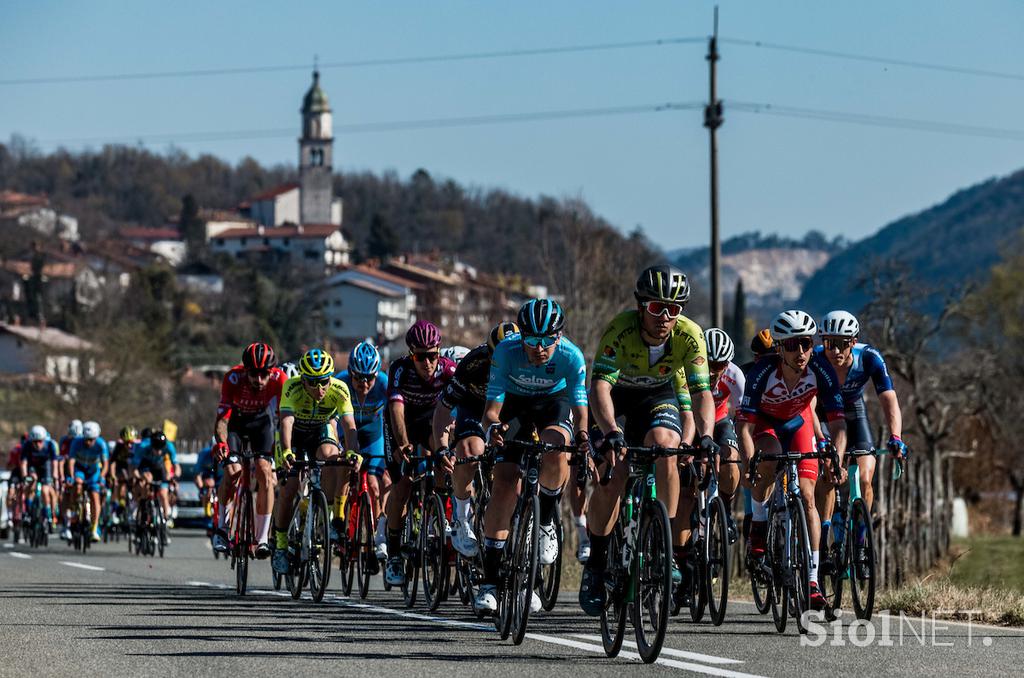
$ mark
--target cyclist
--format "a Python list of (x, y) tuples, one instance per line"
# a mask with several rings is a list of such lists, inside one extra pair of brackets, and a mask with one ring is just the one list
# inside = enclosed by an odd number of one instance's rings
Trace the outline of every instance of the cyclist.
[(367, 339), (356, 345), (349, 355), (348, 368), (337, 375), (348, 388), (351, 395), (360, 453), (366, 461), (367, 483), (373, 515), (377, 519), (375, 541), (375, 552), (378, 560), (387, 560), (386, 534), (386, 518), (383, 514), (383, 503), (386, 499), (392, 481), (387, 469), (384, 418), (387, 402), (388, 378), (386, 373), (381, 370), (381, 358), (377, 348)]
[[(834, 370), (823, 356), (812, 351), (817, 328), (811, 316), (801, 310), (788, 310), (777, 315), (771, 324), (771, 336), (777, 352), (758, 361), (747, 380), (738, 418), (740, 450), (745, 462), (751, 463), (755, 453), (778, 454), (785, 452), (813, 453), (815, 449), (812, 404), (816, 397), (822, 404), (828, 418), (828, 426), (841, 459), (846, 448), (846, 429), (839, 383)], [(819, 471), (818, 460), (808, 459), (798, 463), (799, 486), (804, 503), (811, 550), (810, 577), (810, 605), (815, 609), (823, 609), (825, 602), (818, 584), (819, 546), (821, 526), (815, 502), (815, 486)], [(772, 495), (776, 466), (774, 462), (763, 462), (758, 465), (752, 490), (753, 518), (748, 545), (749, 556), (756, 565), (764, 556), (769, 500)], [(798, 429), (791, 433), (785, 425), (798, 417), (802, 420)]]
[(410, 327), (405, 338), (410, 354), (393, 361), (388, 374), (388, 413), (393, 445), (389, 467), (389, 474), (393, 482), (385, 507), (387, 518), (387, 547), (389, 558), (385, 577), (390, 585), (403, 585), (405, 576), (399, 552), (404, 509), (411, 490), (411, 480), (403, 468), (408, 457), (416, 446), (428, 452), (436, 448), (432, 439), (432, 418), (435, 404), (454, 373), (456, 366), (454, 361), (440, 356), (441, 332), (434, 324), (421, 319)]
[(27, 440), (27, 435), (23, 435), (18, 442), (9, 450), (7, 460), (7, 469), (9, 473), (6, 501), (8, 519), (7, 528), (13, 528), (14, 543), (18, 543), (20, 539), (20, 529), (21, 513), (24, 503), (22, 492), (22, 481), (24, 477), (21, 464), (22, 452)]
[(131, 473), (130, 469), (134, 446), (139, 442), (135, 428), (131, 426), (126, 426), (121, 429), (118, 438), (110, 455), (109, 482), (111, 488), (114, 505), (112, 513), (112, 524), (118, 524), (123, 516)]
[[(586, 364), (580, 349), (563, 334), (565, 315), (560, 305), (554, 300), (543, 298), (529, 300), (520, 308), (517, 319), (520, 335), (507, 338), (497, 345), (493, 354), (481, 424), (485, 432), (485, 441), (499, 450), (494, 460), (492, 494), (484, 515), (485, 538), (483, 560), (483, 579), (473, 605), (477, 610), (493, 612), (497, 610), (496, 585), (520, 483), (521, 452), (513, 447), (502, 449), (509, 422), (518, 420), (517, 440), (530, 440), (535, 429), (542, 442), (565, 446), (572, 439), (585, 454), (589, 454), (589, 436), (587, 432), (588, 400), (586, 389)], [(547, 454), (541, 459), (538, 490), (540, 505), (539, 563), (552, 564), (559, 554), (554, 519), (569, 471), (567, 454)], [(540, 610), (540, 600), (534, 591), (530, 610)]]
[(267, 542), (274, 499), (273, 455), (275, 442), (275, 416), (287, 375), (277, 366), (277, 358), (272, 348), (267, 343), (255, 342), (244, 348), (241, 364), (235, 366), (224, 376), (214, 433), (215, 440), (214, 455), (216, 461), (224, 465), (225, 472), (218, 488), (218, 528), (214, 535), (214, 549), (226, 553), (229, 548), (225, 529), (227, 508), (232, 499), (242, 474), (242, 454), (246, 442), (256, 459), (256, 479), (258, 484), (254, 525), (257, 539), (256, 558), (263, 559), (269, 557), (271, 551)]
[[(29, 491), (35, 491), (31, 484), (37, 482), (41, 484), (41, 491), (46, 514), (48, 530), (52, 530), (56, 505), (56, 492), (53, 486), (59, 471), (58, 447), (44, 427), (39, 424), (30, 428), (26, 442), (21, 446), (21, 474), (26, 481), (25, 494), (31, 496)], [(70, 538), (70, 531), (67, 531), (67, 538)]]
[[(435, 410), (433, 421), (434, 436), (439, 445), (439, 451), (452, 447), (458, 459), (481, 456), (485, 451), (484, 432), (481, 423), (486, 402), (486, 396), (492, 356), (496, 346), (507, 338), (518, 335), (519, 327), (513, 322), (501, 322), (492, 328), (485, 343), (475, 348), (462, 358), (451, 380), (445, 389)], [(472, 484), (476, 471), (474, 465), (466, 464), (455, 466), (452, 456), (444, 456), (443, 464), (453, 478), (453, 510), (452, 543), (455, 549), (468, 558), (475, 556), (479, 547), (470, 514)], [(450, 436), (448, 430), (453, 414), (455, 409), (455, 426)]]
[[(726, 332), (718, 328), (709, 328), (705, 332), (711, 387), (715, 405), (715, 430), (714, 437), (721, 450), (720, 458), (724, 460), (739, 460), (738, 443), (733, 417), (737, 413), (745, 385), (745, 376), (739, 367), (732, 362), (735, 352), (734, 344)], [(732, 519), (732, 501), (740, 481), (740, 467), (736, 464), (723, 464), (719, 471), (719, 493), (726, 505), (730, 542), (735, 540), (735, 526)]]
[[(135, 471), (136, 485), (135, 496), (140, 500), (147, 498), (153, 485), (159, 484), (158, 494), (168, 527), (173, 527), (168, 489), (170, 480), (180, 476), (181, 470), (177, 460), (176, 446), (169, 440), (163, 430), (154, 430), (148, 438), (135, 445), (133, 449), (132, 467)], [(170, 474), (165, 463), (165, 458), (169, 460), (171, 465)]]
[(68, 465), (71, 441), (82, 435), (83, 425), (81, 419), (74, 419), (69, 423), (67, 434), (61, 437), (58, 446), (58, 458), (53, 477), (56, 490), (54, 493), (55, 501), (54, 509), (59, 508), (52, 519), (55, 526), (58, 514), (63, 516), (64, 526), (63, 534), (67, 534), (66, 539), (70, 539), (70, 525), (72, 501), (73, 481)]
[(223, 475), (222, 468), (214, 459), (214, 448), (216, 444), (216, 438), (211, 438), (209, 444), (200, 451), (197, 456), (194, 481), (199, 491), (199, 495), (204, 509), (204, 514), (208, 517), (207, 524), (208, 536), (212, 528), (212, 515), (209, 511), (210, 502), (214, 492)]
[[(358, 437), (350, 394), (344, 382), (334, 376), (334, 360), (326, 351), (315, 348), (306, 352), (299, 360), (300, 377), (289, 379), (285, 384), (280, 407), (282, 453), (281, 462), (283, 469), (288, 470), (296, 460), (296, 451), (303, 459), (328, 461), (337, 459), (340, 453), (337, 424), (340, 420), (346, 448), (345, 458), (354, 462), (356, 469), (362, 460), (358, 453)], [(276, 548), (273, 553), (273, 569), (282, 575), (288, 571), (288, 527), (299, 478), (291, 476), (280, 488), (275, 519)], [(336, 521), (343, 517), (349, 476), (349, 468), (327, 467), (322, 474), (324, 492), (328, 500), (334, 503), (336, 513), (331, 525), (331, 541), (335, 540), (340, 529)]]
[[(102, 438), (99, 424), (93, 420), (83, 423), (82, 436), (71, 440), (68, 464), (69, 476), (74, 479), (74, 499), (76, 503), (82, 492), (88, 491), (92, 510), (91, 521), (91, 541), (99, 542), (98, 523), (101, 511), (102, 494), (104, 489), (103, 478), (106, 474), (109, 462), (109, 449), (106, 441)], [(84, 516), (79, 515), (77, 520), (83, 520)]]
[[(905, 456), (907, 449), (901, 438), (902, 418), (898, 398), (882, 354), (870, 345), (858, 342), (860, 327), (857, 318), (845, 310), (836, 310), (824, 315), (821, 325), (822, 345), (815, 348), (816, 353), (821, 353), (826, 357), (838, 376), (844, 403), (844, 414), (847, 425), (847, 450), (875, 452), (874, 442), (863, 397), (867, 381), (872, 380), (890, 432), (887, 447), (900, 456)], [(870, 454), (856, 458), (860, 473), (861, 493), (870, 511), (873, 500), (872, 480), (876, 465), (876, 458)], [(826, 502), (830, 509), (832, 501), (831, 487), (826, 487), (829, 494)]]
[[(591, 391), (593, 415), (602, 433), (605, 462), (614, 468), (611, 480), (606, 486), (596, 485), (591, 496), (587, 519), (592, 551), (584, 569), (579, 596), (580, 607), (589, 615), (598, 616), (605, 607), (606, 593), (604, 582), (609, 538), (618, 515), (619, 502), (625, 489), (628, 467), (617, 463), (625, 445), (679, 447), (684, 431), (681, 414), (693, 397), (697, 432), (704, 447), (713, 447), (714, 403), (710, 390), (705, 342), (700, 327), (682, 314), (691, 295), (687, 277), (675, 266), (659, 265), (646, 268), (639, 276), (633, 289), (638, 308), (618, 314), (605, 330), (594, 361)], [(680, 516), (679, 524), (673, 521), (677, 544), (688, 543), (690, 523), (695, 497), (688, 483), (686, 492), (681, 494), (677, 459), (664, 458), (657, 461), (657, 493), (671, 517)], [(681, 582), (681, 572), (673, 561), (673, 582)], [(624, 428), (617, 423), (616, 415), (624, 416)]]

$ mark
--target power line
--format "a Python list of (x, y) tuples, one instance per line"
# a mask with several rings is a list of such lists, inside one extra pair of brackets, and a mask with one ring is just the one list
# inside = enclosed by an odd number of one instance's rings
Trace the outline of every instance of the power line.
[(761, 114), (853, 124), (939, 133), (948, 135), (993, 138), (1018, 141), (1024, 141), (1024, 129), (1001, 128), (919, 119), (796, 107), (766, 103), (742, 102), (727, 102), (727, 109), (739, 112)]
[[(516, 49), (447, 54), (325, 62), (318, 65), (320, 69), (335, 69), (377, 67), (400, 65), (438, 63), (522, 57), (655, 47), (704, 42), (704, 37), (670, 37), (668, 38), (522, 49)], [(186, 70), (84, 75), (75, 75), (9, 79), (0, 79), (0, 86), (30, 85), (174, 78), (197, 77), (308, 70), (311, 66), (305, 65), (272, 65)]]
[(741, 46), (752, 47), (795, 53), (799, 54), (897, 66), (942, 72), (1019, 81), (1024, 81), (1024, 74), (990, 70), (947, 64), (941, 64), (861, 54), (798, 46), (755, 40), (732, 38), (720, 38), (720, 42)]
[[(669, 102), (660, 104), (646, 104), (611, 107), (571, 109), (486, 115), (345, 124), (335, 125), (333, 130), (335, 134), (350, 134), (461, 127), (541, 121), (588, 118), (685, 110), (697, 110), (703, 107), (702, 102)], [(46, 140), (39, 142), (48, 145), (74, 145), (94, 143), (158, 143), (239, 140), (295, 137), (295, 128), (271, 128), (265, 129), (145, 134)]]

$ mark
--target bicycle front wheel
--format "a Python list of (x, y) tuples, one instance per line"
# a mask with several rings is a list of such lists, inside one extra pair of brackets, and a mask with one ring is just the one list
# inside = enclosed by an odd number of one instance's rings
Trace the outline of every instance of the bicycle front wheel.
[(421, 548), (420, 553), (420, 565), (422, 577), (424, 599), (431, 611), (436, 610), (443, 598), (447, 587), (449, 570), (446, 551), (445, 518), (444, 510), (440, 497), (431, 494), (424, 502), (420, 531)]
[(723, 623), (728, 602), (730, 568), (728, 527), (725, 502), (719, 495), (712, 499), (708, 507), (706, 575), (704, 581), (711, 620), (717, 627)]
[(303, 590), (306, 567), (306, 563), (302, 556), (302, 545), (304, 537), (304, 518), (303, 501), (296, 499), (291, 519), (288, 526), (288, 553), (289, 567), (284, 576), (284, 582), (293, 599), (299, 599)]
[(554, 525), (556, 533), (556, 541), (558, 548), (556, 560), (552, 564), (540, 566), (538, 590), (544, 611), (551, 611), (555, 606), (557, 602), (560, 586), (563, 546), (563, 531), (560, 511), (555, 511)]
[(515, 645), (521, 644), (525, 636), (539, 565), (539, 516), (540, 508), (538, 495), (534, 495), (522, 504), (522, 512), (518, 526), (511, 565), (512, 571), (510, 579), (511, 589), (510, 601), (512, 606), (512, 638)]
[(369, 589), (370, 576), (374, 573), (377, 562), (374, 550), (374, 535), (373, 518), (368, 495), (362, 493), (358, 509), (358, 518), (355, 543), (354, 547), (357, 551), (357, 571), (359, 595), (361, 599), (366, 599)]
[(418, 490), (414, 488), (406, 507), (400, 554), (403, 560), (404, 572), (404, 582), (401, 586), (404, 604), (408, 608), (414, 607), (417, 599), (419, 575), (418, 571), (420, 540), (420, 519), (422, 512), (422, 506)]
[(670, 526), (666, 508), (660, 500), (644, 501), (639, 528), (639, 547), (636, 553), (636, 595), (632, 605), (633, 623), (635, 629), (638, 652), (645, 663), (653, 663), (658, 657), (664, 642), (669, 617), (671, 597), (671, 572), (672, 558)]
[(805, 615), (809, 610), (810, 562), (811, 552), (809, 536), (803, 503), (793, 500), (789, 506), (791, 517), (790, 548), (790, 565), (792, 585), (791, 592), (793, 611), (800, 634), (806, 634), (808, 629)]
[[(248, 567), (250, 555), (250, 546), (253, 540), (252, 496), (250, 492), (246, 489), (240, 493), (238, 505), (236, 509), (237, 515), (236, 521), (237, 529), (235, 533), (236, 537), (235, 553), (236, 591), (239, 596), (245, 595), (247, 588)], [(155, 511), (153, 517), (154, 524), (157, 520)]]
[(789, 610), (789, 597), (785, 583), (785, 573), (782, 565), (785, 551), (785, 509), (773, 506), (769, 517), (766, 540), (766, 560), (770, 573), (770, 583), (768, 587), (768, 599), (774, 623), (778, 632), (783, 634), (787, 625)]
[(326, 591), (330, 578), (332, 554), (329, 528), (330, 514), (326, 497), (322, 490), (317, 490), (310, 495), (309, 507), (311, 524), (309, 550), (308, 572), (310, 593), (315, 602), (321, 602)]
[(863, 620), (870, 620), (873, 610), (876, 585), (876, 562), (870, 513), (863, 499), (858, 498), (852, 505), (851, 514), (851, 521), (846, 539), (851, 546), (849, 562), (850, 568), (851, 596), (856, 617)]

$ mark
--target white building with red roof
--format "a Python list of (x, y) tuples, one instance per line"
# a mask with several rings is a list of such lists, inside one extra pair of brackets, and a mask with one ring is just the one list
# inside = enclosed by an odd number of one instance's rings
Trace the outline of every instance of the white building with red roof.
[(212, 252), (227, 254), (237, 259), (251, 259), (264, 260), (272, 264), (283, 263), (328, 269), (348, 264), (351, 247), (339, 226), (332, 224), (288, 224), (277, 227), (268, 227), (261, 225), (248, 228), (234, 228), (219, 233), (210, 240), (209, 244)]

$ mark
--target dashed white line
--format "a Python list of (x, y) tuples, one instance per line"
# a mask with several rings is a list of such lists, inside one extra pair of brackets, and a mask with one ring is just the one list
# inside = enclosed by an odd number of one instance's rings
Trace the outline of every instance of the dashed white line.
[[(739, 660), (687, 651), (679, 650), (666, 647), (662, 649), (661, 654), (677, 658), (694, 660), (709, 664), (721, 665), (728, 664), (740, 664), (745, 662)], [(581, 634), (571, 634), (571, 636), (577, 638), (588, 641), (601, 643), (601, 636)], [(634, 641), (623, 640), (623, 646), (636, 649), (637, 645)]]
[[(493, 631), (493, 624), (476, 623), (433, 616), (397, 609), (376, 606), (335, 595), (327, 595), (325, 600), (347, 607), (361, 609), (376, 613), (483, 631)], [(755, 674), (745, 673), (703, 664), (680, 661), (662, 656), (656, 663), (678, 669), (728, 678), (764, 678)], [(597, 653), (604, 654), (603, 646), (562, 637), (527, 632), (526, 637), (536, 641)], [(664, 647), (662, 655), (676, 656), (719, 664), (728, 663), (743, 663), (739, 660), (673, 650)], [(287, 592), (264, 589), (250, 589), (251, 593), (286, 597), (291, 595)], [(190, 581), (186, 584), (193, 586), (226, 589), (234, 588), (226, 585), (194, 581)], [(638, 653), (623, 650), (618, 657), (633, 661), (642, 661)], [(592, 636), (576, 636), (587, 638)], [(634, 647), (636, 643), (628, 643)]]
[(9, 555), (16, 558), (23, 559), (30, 559), (33, 557), (32, 556), (24, 553), (16, 552), (11, 552)]
[(105, 568), (97, 566), (89, 565), (83, 563), (79, 563), (71, 561), (59, 561), (64, 565), (76, 568), (92, 571), (105, 571)]

